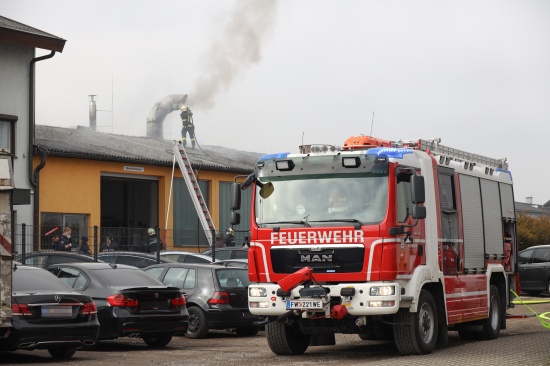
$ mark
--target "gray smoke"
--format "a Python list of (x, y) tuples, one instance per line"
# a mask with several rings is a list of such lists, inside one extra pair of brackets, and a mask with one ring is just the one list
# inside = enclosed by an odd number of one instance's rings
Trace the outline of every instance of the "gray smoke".
[(263, 38), (272, 28), (275, 22), (277, 0), (237, 0), (234, 8), (224, 29), (222, 38), (213, 43), (206, 53), (203, 63), (204, 67), (195, 84), (195, 91), (190, 93), (189, 104), (194, 108), (205, 110), (209, 110), (214, 107), (216, 98), (219, 93), (228, 89), (235, 78), (240, 73), (261, 60), (261, 49)]

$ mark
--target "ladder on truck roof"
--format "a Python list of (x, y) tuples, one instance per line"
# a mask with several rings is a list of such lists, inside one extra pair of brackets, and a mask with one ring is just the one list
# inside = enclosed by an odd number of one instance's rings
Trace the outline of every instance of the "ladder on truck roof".
[(457, 149), (448, 147), (440, 144), (441, 138), (429, 140), (425, 139), (402, 141), (397, 141), (396, 145), (425, 151), (429, 151), (433, 154), (445, 158), (449, 158), (456, 161), (471, 162), (481, 164), (495, 168), (508, 169), (508, 164), (506, 158), (496, 159), (477, 154), (470, 153)]
[(193, 170), (189, 159), (183, 146), (180, 141), (174, 141), (173, 151), (179, 166), (193, 202), (202, 227), (204, 231), (210, 246), (213, 247), (214, 241), (215, 240), (213, 232), (215, 232), (215, 227), (206, 203), (202, 194), (196, 177)]

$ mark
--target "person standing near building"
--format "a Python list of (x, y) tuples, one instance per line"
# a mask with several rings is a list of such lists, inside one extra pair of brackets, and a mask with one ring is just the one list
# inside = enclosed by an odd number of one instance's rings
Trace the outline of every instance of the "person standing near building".
[(162, 241), (158, 237), (154, 228), (149, 228), (148, 230), (149, 240), (148, 247), (149, 253), (154, 253), (158, 251), (159, 250), (163, 249), (162, 245)]
[(55, 245), (55, 250), (60, 251), (71, 251), (72, 247), (71, 236), (72, 231), (70, 227), (65, 227), (63, 233), (63, 234), (59, 240)]
[(133, 235), (133, 239), (132, 244), (130, 248), (130, 251), (146, 253), (149, 253), (148, 246), (142, 239), (142, 235), (137, 233)]
[(225, 246), (228, 247), (235, 247), (235, 238), (233, 229), (230, 227), (229, 227), (226, 232), (226, 236), (224, 242)]
[(87, 236), (83, 236), (77, 249), (77, 252), (81, 254), (89, 255), (93, 254), (92, 253), (89, 247), (88, 242), (89, 238)]
[(100, 252), (105, 252), (116, 251), (118, 250), (118, 246), (116, 242), (114, 241), (113, 240), (113, 235), (109, 233), (109, 234), (106, 235), (106, 241), (101, 244), (100, 247)]
[(181, 133), (182, 137), (182, 143), (184, 147), (188, 144), (186, 138), (188, 132), (191, 142), (193, 149), (195, 146), (195, 129), (192, 116), (194, 115), (187, 106), (183, 105), (181, 108), (180, 116), (182, 120), (182, 129)]

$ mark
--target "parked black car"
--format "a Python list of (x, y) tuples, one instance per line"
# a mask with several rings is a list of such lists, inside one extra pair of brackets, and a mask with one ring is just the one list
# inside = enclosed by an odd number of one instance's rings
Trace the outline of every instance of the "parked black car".
[(216, 264), (171, 263), (151, 266), (144, 269), (145, 272), (161, 280), (165, 285), (178, 287), (185, 293), (189, 316), (189, 325), (186, 336), (190, 338), (202, 338), (206, 337), (210, 329), (227, 329), (234, 330), (237, 335), (248, 336), (257, 334), (260, 328), (253, 323), (259, 321), (259, 317), (251, 314), (248, 308), (248, 288), (249, 282), (247, 269)]
[(520, 280), (520, 286), (521, 290), (531, 294), (539, 294), (542, 292), (550, 293), (550, 245), (540, 245), (527, 248), (518, 254), (518, 269)]
[(41, 268), (45, 268), (54, 264), (80, 262), (94, 262), (94, 257), (75, 252), (57, 251), (39, 251), (35, 252), (26, 253), (24, 261), (22, 254), (17, 254), (15, 257), (15, 261), (23, 264)]
[[(223, 247), (221, 248), (216, 248), (215, 259), (217, 261), (222, 261), (232, 259), (248, 259), (248, 247)], [(213, 250), (209, 249), (201, 253), (208, 256), (212, 258), (212, 251)]]
[(90, 296), (78, 293), (47, 271), (43, 269), (24, 265), (16, 265), (13, 272), (12, 303), (12, 328), (7, 338), (0, 339), (0, 350), (12, 350), (21, 349), (26, 350), (47, 349), (54, 358), (67, 358), (72, 356), (78, 348), (95, 345), (97, 340), (100, 326), (99, 325), (96, 306)]
[(163, 251), (160, 253), (161, 257), (169, 259), (175, 262), (182, 263), (212, 263), (211, 257), (203, 254), (199, 253), (184, 251), (170, 250), (172, 251)]
[(184, 334), (187, 330), (188, 313), (185, 304), (185, 299), (179, 288), (166, 286), (140, 269), (131, 266), (102, 263), (76, 263), (50, 266), (47, 269), (77, 291), (91, 296), (97, 307), (100, 326), (99, 339), (114, 339), (120, 337), (141, 337), (149, 346), (160, 347), (168, 344), (174, 334)]
[(143, 269), (148, 266), (160, 263), (168, 263), (172, 263), (173, 261), (167, 258), (160, 256), (160, 262), (157, 259), (156, 253), (151, 254), (138, 252), (114, 251), (116, 252), (104, 252), (98, 253), (98, 259), (108, 263), (123, 264)]

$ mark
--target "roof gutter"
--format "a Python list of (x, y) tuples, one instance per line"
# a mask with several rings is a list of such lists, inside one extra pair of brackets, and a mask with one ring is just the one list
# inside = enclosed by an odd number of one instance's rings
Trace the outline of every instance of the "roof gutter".
[(29, 122), (28, 151), (28, 175), (29, 181), (34, 190), (33, 219), (33, 225), (37, 231), (39, 220), (39, 191), (38, 187), (39, 175), (40, 170), (45, 166), (46, 160), (47, 150), (40, 150), (41, 162), (33, 171), (33, 157), (35, 138), (35, 63), (47, 59), (51, 58), (55, 55), (56, 51), (51, 51), (50, 54), (34, 58), (30, 61), (29, 84)]

